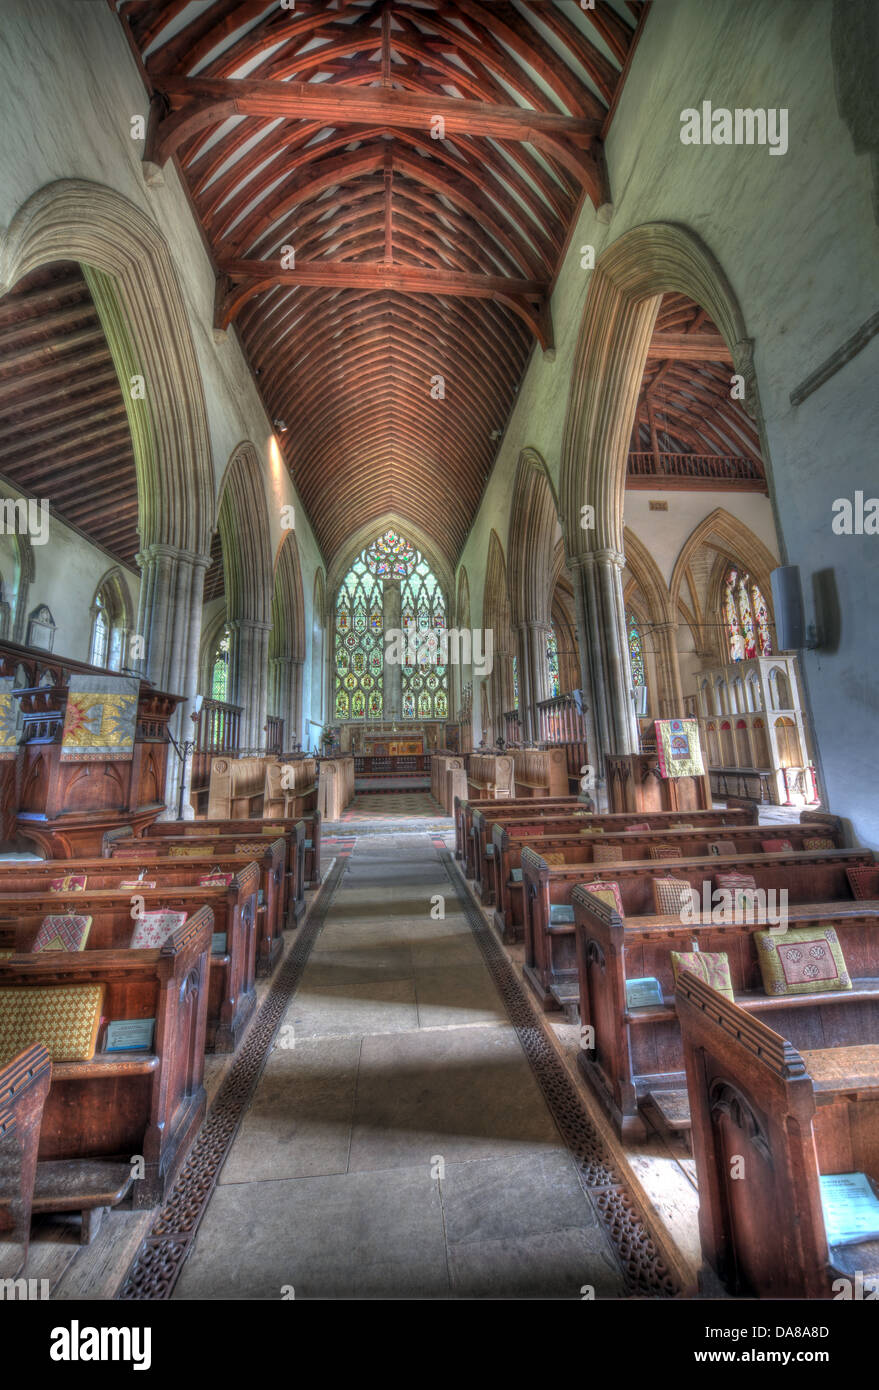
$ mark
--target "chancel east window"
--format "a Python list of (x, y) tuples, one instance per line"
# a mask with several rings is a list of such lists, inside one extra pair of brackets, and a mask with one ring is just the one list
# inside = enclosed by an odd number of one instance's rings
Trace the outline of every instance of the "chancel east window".
[(726, 625), (730, 658), (735, 661), (772, 654), (772, 647), (769, 626), (769, 615), (766, 602), (759, 587), (746, 572), (732, 565), (725, 575), (723, 595), (724, 620)]
[[(396, 627), (402, 635), (401, 708), (396, 716), (406, 720), (448, 719), (448, 667), (446, 601), (438, 581), (425, 557), (396, 531), (388, 530), (360, 553), (340, 585), (336, 600), (334, 650), (335, 679), (334, 714), (337, 720), (384, 720), (393, 713), (385, 708), (385, 652), (400, 651), (400, 639), (386, 644), (386, 628)], [(399, 585), (399, 610), (392, 590)]]

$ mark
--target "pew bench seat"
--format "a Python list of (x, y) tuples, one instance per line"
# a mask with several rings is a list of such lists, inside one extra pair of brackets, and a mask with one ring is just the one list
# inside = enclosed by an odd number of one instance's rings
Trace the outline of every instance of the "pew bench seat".
[[(78, 1213), (81, 1217), (80, 1244), (89, 1244), (96, 1233), (107, 1210), (121, 1204), (129, 1194), (133, 1181), (131, 1164), (100, 1160), (79, 1159), (62, 1161), (45, 1161), (37, 1163), (31, 1214), (70, 1212)], [(54, 1074), (57, 1078), (67, 1065), (92, 1065), (88, 1064), (55, 1064)], [(158, 1058), (151, 1058), (153, 1062), (158, 1066)]]

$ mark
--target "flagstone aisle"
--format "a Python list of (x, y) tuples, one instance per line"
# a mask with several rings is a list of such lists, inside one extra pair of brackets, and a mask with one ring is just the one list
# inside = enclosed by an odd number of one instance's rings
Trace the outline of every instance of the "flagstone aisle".
[[(581, 1298), (581, 1286), (592, 1285), (598, 1298), (623, 1295), (620, 1270), (543, 1098), (440, 859), (427, 834), (360, 837), (341, 879), (248, 1111), (224, 1167), (175, 1292), (175, 1298), (282, 1298), (363, 1298), (530, 1297)], [(445, 897), (445, 919), (429, 915), (435, 894)]]

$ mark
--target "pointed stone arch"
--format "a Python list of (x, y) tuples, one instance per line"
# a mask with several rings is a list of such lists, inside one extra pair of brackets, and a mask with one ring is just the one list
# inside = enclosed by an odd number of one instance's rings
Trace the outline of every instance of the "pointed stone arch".
[(268, 646), (268, 712), (284, 720), (284, 738), (286, 747), (301, 743), (303, 734), (303, 677), (306, 647), (306, 616), (299, 553), (295, 534), (292, 530), (287, 532), (278, 550), (274, 572), (274, 582), (271, 603), (271, 627)]
[(328, 601), (334, 605), (339, 586), (353, 563), (362, 551), (387, 530), (393, 528), (406, 538), (426, 559), (442, 587), (447, 606), (447, 611), (451, 613), (455, 595), (454, 571), (445, 555), (437, 549), (435, 541), (419, 527), (409, 522), (400, 514), (390, 512), (360, 525), (351, 534), (344, 546), (337, 551), (328, 566), (326, 588)]
[(527, 447), (520, 455), (514, 485), (508, 548), (512, 621), (517, 633), (520, 718), (526, 740), (537, 738), (538, 723), (537, 704), (549, 696), (549, 679), (546, 651), (551, 629), (552, 577), (559, 518), (557, 497), (544, 460), (536, 450)]
[(264, 747), (267, 709), (268, 642), (272, 616), (273, 572), (269, 522), (260, 456), (252, 442), (245, 440), (232, 451), (221, 485), (218, 512), (218, 527), (222, 546), (227, 618), (231, 631), (229, 675), (230, 702), (242, 706), (241, 731), (242, 749), (258, 750)]
[[(559, 493), (569, 561), (575, 573), (587, 630), (587, 653), (584, 658), (585, 697), (593, 709), (598, 760), (607, 752), (626, 753), (638, 748), (638, 731), (631, 700), (621, 574), (625, 564), (623, 530), (627, 453), (649, 344), (662, 295), (672, 291), (685, 294), (707, 311), (731, 351), (735, 372), (743, 378), (745, 408), (760, 426), (760, 410), (753, 361), (753, 347), (732, 287), (712, 253), (694, 232), (679, 224), (658, 221), (626, 232), (602, 254), (590, 279), (575, 356), (564, 431)], [(592, 507), (594, 526), (583, 528), (581, 521), (583, 505)], [(763, 458), (769, 476), (769, 462), (764, 440)]]
[[(683, 710), (680, 671), (677, 649), (678, 620), (676, 610), (672, 607), (668, 588), (658, 567), (646, 546), (629, 527), (624, 528), (625, 567), (632, 579), (623, 593), (626, 609), (631, 606), (640, 620), (639, 627), (643, 652), (650, 657), (647, 674), (653, 676), (653, 681), (648, 681), (651, 707), (661, 717), (681, 717)], [(639, 605), (631, 592), (635, 587), (641, 601)]]
[[(471, 616), (471, 605), (469, 579), (466, 568), (462, 565), (459, 570), (454, 615), (453, 627), (460, 630), (468, 630), (472, 627)], [(472, 686), (473, 678), (473, 667), (471, 662), (466, 664), (460, 664), (454, 667), (452, 673), (454, 696), (454, 707), (460, 719), (464, 704), (464, 693), (468, 683)]]
[(304, 746), (318, 746), (320, 729), (327, 720), (327, 692), (330, 688), (330, 678), (332, 654), (328, 639), (329, 617), (327, 610), (325, 576), (321, 567), (315, 571), (312, 606), (311, 657), (311, 679), (309, 723)]
[(774, 638), (774, 620), (771, 603), (771, 572), (778, 562), (772, 553), (748, 526), (723, 508), (717, 508), (700, 522), (688, 536), (676, 559), (669, 587), (670, 602), (673, 613), (684, 612), (681, 591), (693, 558), (704, 545), (717, 551), (706, 593), (702, 623), (695, 626), (694, 637), (703, 653), (713, 653), (714, 657), (725, 663), (728, 659), (728, 653), (720, 640), (721, 595), (727, 561), (733, 561), (752, 575), (766, 600), (770, 615), (770, 625)]
[(513, 660), (515, 649), (512, 628), (506, 564), (502, 545), (496, 531), (492, 529), (489, 540), (488, 557), (483, 594), (483, 628), (492, 631), (493, 666), (490, 678), (490, 705), (493, 726), (499, 734), (504, 732), (504, 714), (514, 708)]

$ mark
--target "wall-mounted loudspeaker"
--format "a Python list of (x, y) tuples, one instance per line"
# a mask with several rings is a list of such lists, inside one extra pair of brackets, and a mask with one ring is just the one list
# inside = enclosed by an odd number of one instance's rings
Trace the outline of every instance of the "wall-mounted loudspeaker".
[(778, 647), (780, 651), (796, 651), (807, 646), (801, 585), (798, 565), (775, 568), (771, 573), (771, 585)]

